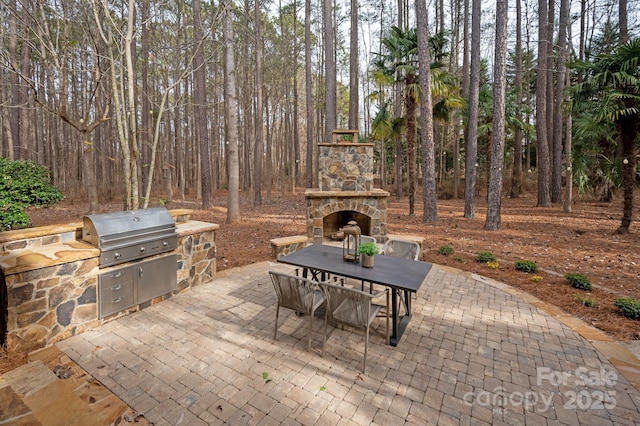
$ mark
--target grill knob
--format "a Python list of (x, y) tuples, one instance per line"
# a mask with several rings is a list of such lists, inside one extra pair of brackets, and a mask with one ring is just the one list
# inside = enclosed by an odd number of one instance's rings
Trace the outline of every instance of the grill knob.
[(140, 247), (140, 252), (143, 253), (145, 252), (146, 248), (143, 246)]
[(119, 259), (121, 258), (121, 254), (119, 252), (115, 252), (117, 253), (114, 253), (114, 257), (115, 259)]
[(164, 241), (166, 242), (163, 242), (163, 247), (167, 247), (169, 245), (168, 242)]

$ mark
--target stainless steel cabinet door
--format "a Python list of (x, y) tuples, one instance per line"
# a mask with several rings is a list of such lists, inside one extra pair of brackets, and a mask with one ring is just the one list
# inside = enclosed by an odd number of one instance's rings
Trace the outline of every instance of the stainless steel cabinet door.
[(137, 303), (141, 303), (171, 292), (175, 290), (177, 285), (177, 258), (175, 254), (171, 254), (146, 261), (134, 266), (137, 277)]

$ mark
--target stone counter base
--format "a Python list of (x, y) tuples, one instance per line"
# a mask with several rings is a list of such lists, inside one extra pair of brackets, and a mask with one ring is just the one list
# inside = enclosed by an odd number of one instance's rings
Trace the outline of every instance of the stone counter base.
[[(43, 227), (42, 235), (37, 235), (37, 227), (24, 232), (21, 239), (10, 239), (20, 235), (18, 231), (11, 231), (11, 236), (0, 232), (3, 254), (0, 264), (5, 271), (8, 294), (8, 332), (7, 341), (9, 348), (17, 352), (30, 352), (50, 345), (108, 321), (149, 306), (190, 288), (214, 280), (216, 272), (216, 256), (215, 233), (220, 225), (188, 220), (188, 212), (181, 211), (177, 222), (178, 246), (176, 251), (177, 288), (172, 292), (102, 319), (98, 319), (97, 287), (98, 275), (108, 270), (99, 268), (99, 248), (83, 247), (69, 251), (69, 245), (84, 243), (70, 239), (76, 224), (65, 230), (59, 227)], [(62, 231), (62, 234), (47, 234), (48, 230)]]

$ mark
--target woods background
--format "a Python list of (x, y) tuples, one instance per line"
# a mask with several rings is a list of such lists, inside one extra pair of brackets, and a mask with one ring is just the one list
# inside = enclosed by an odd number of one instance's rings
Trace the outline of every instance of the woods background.
[[(608, 201), (621, 186), (626, 202), (621, 229), (630, 225), (636, 173), (640, 44), (634, 29), (638, 28), (638, 1), (560, 0), (482, 2), (478, 0), (393, 1), (284, 1), (42, 0), (0, 0), (2, 19), (0, 26), (0, 153), (6, 158), (32, 160), (51, 169), (54, 183), (69, 197), (82, 197), (94, 212), (100, 200), (122, 199), (124, 208), (136, 208), (186, 197), (201, 199), (204, 209), (211, 206), (214, 191), (228, 189), (228, 221), (239, 220), (238, 193), (248, 193), (258, 205), (273, 192), (317, 185), (316, 143), (329, 141), (333, 128), (359, 129), (361, 140), (376, 143), (379, 184), (400, 199), (408, 195), (411, 214), (419, 186), (425, 196), (425, 222), (435, 220), (435, 197), (465, 197), (465, 217), (473, 217), (476, 193), (488, 194), (487, 227), (499, 226), (499, 204), (503, 188), (510, 197), (519, 197), (524, 173), (537, 182), (538, 206), (564, 202), (566, 212), (571, 210), (571, 188), (592, 192)], [(625, 74), (608, 81), (597, 79), (610, 72)]]

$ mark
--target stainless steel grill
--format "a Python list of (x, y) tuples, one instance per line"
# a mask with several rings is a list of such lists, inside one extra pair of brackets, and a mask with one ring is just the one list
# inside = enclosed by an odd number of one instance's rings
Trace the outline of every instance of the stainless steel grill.
[(158, 255), (174, 251), (177, 247), (177, 234), (175, 222), (166, 208), (152, 208), (147, 209), (88, 215), (83, 218), (83, 240), (98, 247), (101, 251), (99, 265), (105, 271), (98, 276), (98, 297), (100, 318), (122, 311), (132, 306), (140, 304), (171, 292), (176, 289), (177, 279), (177, 254)]
[(177, 235), (175, 222), (166, 208), (154, 208), (84, 216), (83, 221), (83, 240), (97, 246), (101, 249), (100, 262), (100, 268), (127, 262), (174, 250), (177, 246)]

